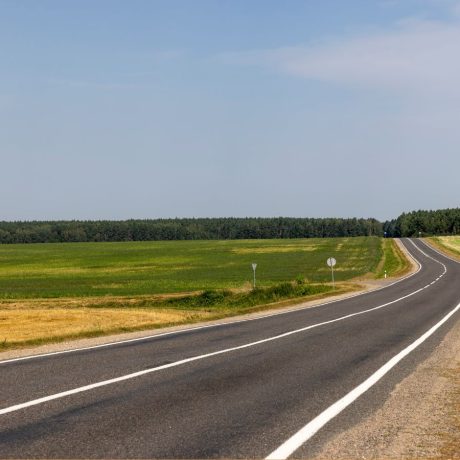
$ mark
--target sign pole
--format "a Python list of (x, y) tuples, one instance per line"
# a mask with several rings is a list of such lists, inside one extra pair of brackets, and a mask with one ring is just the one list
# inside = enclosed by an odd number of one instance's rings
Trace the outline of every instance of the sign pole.
[(335, 291), (335, 286), (334, 271), (334, 267), (336, 264), (336, 259), (332, 257), (329, 257), (327, 260), (327, 265), (331, 268), (332, 280), (333, 288)]

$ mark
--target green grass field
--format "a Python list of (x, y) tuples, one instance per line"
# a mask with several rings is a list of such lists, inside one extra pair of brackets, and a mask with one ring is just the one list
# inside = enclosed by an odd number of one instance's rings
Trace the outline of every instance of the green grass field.
[[(371, 237), (362, 238), (271, 240), (201, 241), (0, 245), (0, 350), (84, 337), (88, 337), (202, 321), (265, 309), (352, 291), (360, 288), (356, 281), (346, 282), (357, 278), (382, 278), (386, 269), (389, 276), (398, 275), (407, 270), (407, 262), (393, 241)], [(331, 273), (325, 262), (330, 255), (337, 259), (335, 270), (337, 284), (334, 292), (331, 283)], [(252, 289), (252, 262), (257, 262), (257, 290)]]
[(269, 286), (282, 282), (294, 280), (299, 275), (311, 282), (329, 282), (330, 272), (325, 260), (332, 255), (338, 260), (335, 272), (337, 281), (344, 281), (375, 271), (383, 255), (381, 238), (358, 238), (277, 240), (193, 241), (106, 243), (85, 243), (6, 245), (0, 245), (0, 298), (7, 299), (103, 296), (107, 295), (126, 296), (184, 292), (211, 289), (238, 288), (247, 287), (252, 281), (251, 262), (257, 262), (257, 282), (259, 286)]

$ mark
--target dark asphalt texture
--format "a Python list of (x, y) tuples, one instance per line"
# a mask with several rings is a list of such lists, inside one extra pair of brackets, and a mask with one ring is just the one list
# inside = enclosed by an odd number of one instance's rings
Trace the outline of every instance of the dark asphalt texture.
[[(416, 294), (380, 309), (251, 347), (218, 355), (0, 415), (0, 458), (264, 458), (312, 419), (363, 381), (395, 355), (414, 341), (460, 303), (460, 265), (437, 253), (417, 240), (411, 240), (423, 251), (446, 265), (447, 273), (436, 283)], [(102, 348), (0, 364), (0, 409), (42, 397), (191, 357), (242, 345), (374, 307), (390, 302), (426, 286), (442, 274), (443, 267), (417, 250), (409, 240), (402, 240), (406, 247), (422, 265), (422, 269), (410, 278), (375, 292), (321, 306), (254, 320), (177, 333), (170, 335)], [(458, 312), (429, 339), (402, 361), (373, 387), (321, 430), (292, 456), (307, 457), (317, 452), (330, 437), (369, 416), (382, 405), (394, 387), (434, 350), (448, 330), (460, 317)]]

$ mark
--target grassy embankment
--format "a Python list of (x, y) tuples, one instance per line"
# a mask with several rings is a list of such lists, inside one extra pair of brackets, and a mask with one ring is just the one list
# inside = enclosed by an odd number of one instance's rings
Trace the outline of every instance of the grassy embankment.
[(430, 244), (454, 258), (460, 261), (460, 236), (441, 236), (437, 237), (432, 237), (426, 238)]
[[(404, 258), (392, 240), (375, 238), (353, 238), (286, 240), (190, 241), (160, 242), (12, 245), (0, 246), (0, 348), (4, 349), (72, 338), (96, 336), (116, 332), (152, 328), (216, 318), (294, 303), (298, 300), (320, 298), (331, 294), (330, 272), (325, 263), (327, 257), (334, 256), (338, 262), (335, 272), (337, 283), (335, 293), (342, 293), (357, 289), (356, 279), (382, 277), (385, 269), (389, 276), (400, 274), (404, 269)], [(252, 291), (252, 262), (257, 262), (257, 289)]]
[(386, 272), (388, 277), (399, 277), (409, 273), (411, 266), (405, 255), (393, 239), (387, 239), (382, 239), (382, 246), (383, 256), (377, 268), (375, 276), (378, 279), (384, 278)]

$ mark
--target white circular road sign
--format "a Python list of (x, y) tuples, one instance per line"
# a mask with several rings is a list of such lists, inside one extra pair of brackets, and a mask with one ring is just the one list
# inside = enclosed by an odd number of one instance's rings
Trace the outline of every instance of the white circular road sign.
[(330, 267), (334, 267), (336, 264), (336, 259), (332, 257), (331, 257), (327, 259), (327, 265)]

